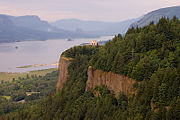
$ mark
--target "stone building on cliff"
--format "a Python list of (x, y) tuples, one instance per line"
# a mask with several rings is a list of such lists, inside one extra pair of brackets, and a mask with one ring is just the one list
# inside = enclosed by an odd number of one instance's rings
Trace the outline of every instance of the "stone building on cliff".
[(90, 44), (90, 45), (95, 46), (99, 45), (97, 44), (99, 43), (95, 40), (92, 40)]

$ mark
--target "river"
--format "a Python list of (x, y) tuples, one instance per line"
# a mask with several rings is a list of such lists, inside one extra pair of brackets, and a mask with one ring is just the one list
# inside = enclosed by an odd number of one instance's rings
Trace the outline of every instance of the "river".
[[(35, 70), (39, 70), (44, 69), (53, 68), (57, 67), (56, 63), (59, 62), (59, 58), (62, 52), (71, 47), (79, 45), (83, 43), (89, 43), (92, 41), (90, 40), (102, 41), (109, 40), (113, 38), (113, 36), (102, 36), (104, 37), (96, 38), (89, 38), (73, 39), (73, 41), (67, 41), (67, 39), (58, 39), (42, 41), (26, 41), (22, 42), (6, 43), (0, 43), (0, 72), (26, 72)], [(16, 67), (26, 66), (28, 65), (37, 65), (36, 67), (18, 68)]]

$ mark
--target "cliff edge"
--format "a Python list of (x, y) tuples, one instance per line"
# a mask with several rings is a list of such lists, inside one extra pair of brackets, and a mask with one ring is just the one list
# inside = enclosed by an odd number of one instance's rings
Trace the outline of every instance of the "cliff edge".
[[(100, 86), (104, 85), (107, 86), (108, 89), (115, 94), (116, 97), (118, 97), (120, 91), (124, 93), (127, 97), (128, 96), (134, 93), (133, 89), (133, 85), (136, 81), (123, 75), (112, 73), (114, 72), (104, 72), (100, 70), (93, 70), (93, 67), (91, 66), (89, 66), (88, 71), (88, 79), (86, 83), (86, 91), (90, 91), (91, 90), (96, 86)], [(71, 58), (67, 58), (62, 56), (60, 57), (59, 66), (59, 76), (58, 81), (56, 87), (56, 93), (63, 88), (63, 84), (66, 82), (68, 74), (68, 67), (70, 63)]]
[(66, 81), (68, 74), (68, 67), (70, 63), (70, 59), (62, 56), (60, 58), (59, 65), (58, 70), (59, 68), (59, 76), (58, 81), (56, 85), (56, 93), (63, 88), (63, 85)]
[(136, 81), (123, 75), (116, 74), (112, 72), (104, 72), (100, 70), (93, 70), (92, 66), (89, 66), (88, 71), (88, 79), (86, 83), (86, 91), (92, 90), (95, 86), (99, 86), (103, 85), (107, 86), (108, 89), (115, 94), (116, 97), (118, 97), (120, 91), (124, 93), (127, 96), (131, 95), (133, 92), (134, 94), (133, 89), (133, 85)]

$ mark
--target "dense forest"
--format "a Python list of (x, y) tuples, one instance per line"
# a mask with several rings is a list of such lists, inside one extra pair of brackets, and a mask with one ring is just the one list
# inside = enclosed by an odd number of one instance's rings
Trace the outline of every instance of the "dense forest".
[[(42, 101), (37, 105), (32, 105), (31, 108), (27, 108), (1, 116), (0, 119), (15, 120), (69, 120), (145, 120), (180, 120), (180, 44), (180, 22), (175, 16), (172, 20), (162, 17), (156, 25), (152, 21), (149, 25), (142, 28), (130, 28), (123, 38), (120, 34), (111, 39), (113, 40), (108, 42), (103, 46), (80, 46), (69, 49), (64, 52), (63, 56), (72, 58), (71, 63), (68, 68), (69, 75), (63, 89), (56, 94), (52, 94), (46, 99)], [(87, 70), (90, 65), (95, 69), (99, 69), (106, 72), (111, 71), (115, 73), (125, 75), (132, 78), (137, 81), (133, 86), (137, 91), (137, 94), (130, 96), (126, 96), (121, 92), (119, 93), (119, 97), (115, 98), (113, 94), (108, 90), (106, 86), (100, 86), (91, 91), (85, 91), (87, 77)], [(99, 92), (101, 96), (95, 97), (93, 93), (94, 90)]]

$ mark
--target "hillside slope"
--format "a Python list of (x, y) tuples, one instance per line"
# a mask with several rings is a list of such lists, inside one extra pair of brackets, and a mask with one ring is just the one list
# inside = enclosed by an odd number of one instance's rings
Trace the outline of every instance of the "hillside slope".
[(142, 27), (149, 24), (151, 21), (154, 21), (155, 25), (159, 20), (159, 19), (163, 17), (163, 16), (168, 18), (171, 19), (175, 16), (180, 19), (180, 11), (179, 13), (180, 9), (180, 6), (174, 6), (176, 7), (171, 7), (159, 9), (151, 12), (145, 15), (144, 16), (143, 18), (135, 22), (130, 26), (132, 26), (136, 27), (137, 26)]
[(14, 16), (9, 16), (10, 20), (11, 19), (15, 26), (29, 28), (29, 29), (33, 29), (42, 31), (51, 32), (57, 32), (58, 30), (59, 29), (51, 25), (46, 21), (41, 20), (38, 16), (32, 15), (27, 15), (25, 16), (16, 16), (18, 17)]

